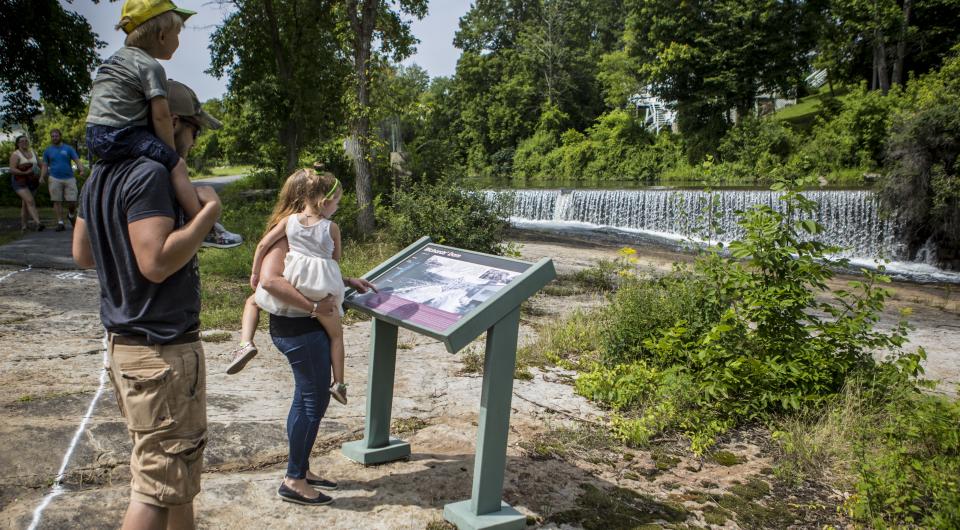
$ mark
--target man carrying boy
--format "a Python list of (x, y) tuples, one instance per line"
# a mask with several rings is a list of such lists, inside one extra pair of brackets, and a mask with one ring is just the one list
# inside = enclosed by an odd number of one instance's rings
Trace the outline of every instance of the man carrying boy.
[[(193, 529), (193, 498), (199, 493), (203, 454), (207, 433), (204, 353), (199, 337), (200, 285), (196, 254), (221, 211), (220, 201), (212, 187), (197, 187), (201, 210), (188, 221), (176, 197), (167, 167), (144, 156), (134, 159), (96, 163), (83, 189), (73, 237), (73, 258), (81, 268), (96, 268), (100, 286), (101, 317), (108, 334), (108, 371), (133, 444), (131, 456), (131, 497), (123, 522), (123, 529)], [(178, 154), (185, 158), (202, 128), (220, 128), (220, 123), (203, 111), (192, 89), (171, 80), (167, 95), (175, 144)]]
[(84, 172), (84, 166), (77, 153), (72, 146), (62, 142), (62, 132), (58, 129), (53, 129), (50, 134), (51, 138), (51, 145), (44, 150), (42, 157), (41, 183), (49, 174), (51, 178), (48, 183), (48, 188), (58, 223), (55, 231), (65, 231), (63, 216), (63, 202), (67, 203), (69, 221), (73, 224), (74, 222), (78, 189), (72, 162), (77, 162), (77, 171), (81, 176)]

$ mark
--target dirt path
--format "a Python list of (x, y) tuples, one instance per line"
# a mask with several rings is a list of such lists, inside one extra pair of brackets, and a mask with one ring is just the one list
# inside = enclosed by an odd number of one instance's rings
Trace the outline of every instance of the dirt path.
[[(232, 341), (204, 344), (207, 351), (210, 435), (202, 493), (196, 502), (200, 528), (239, 528), (251, 524), (289, 529), (298, 527), (418, 529), (442, 518), (443, 504), (469, 498), (481, 377), (462, 373), (464, 354), (450, 355), (436, 341), (401, 330), (394, 405), (395, 433), (413, 444), (412, 459), (370, 468), (351, 463), (338, 452), (341, 442), (361, 437), (370, 324), (361, 321), (346, 330), (351, 401), (348, 406), (330, 405), (312, 460), (313, 468), (343, 485), (332, 506), (319, 510), (279, 503), (274, 493), (283, 472), (286, 446), (284, 425), (291, 386), (289, 367), (261, 335), (262, 352), (240, 376), (223, 375)], [(0, 527), (26, 528), (46, 496), (75, 432), (100, 385), (102, 329), (98, 318), (97, 281), (91, 272), (61, 271), (0, 265), (0, 450)], [(657, 519), (706, 525), (710, 499), (748, 499), (747, 493), (730, 495), (739, 486), (752, 484), (769, 469), (772, 456), (762, 440), (741, 432), (721, 446), (740, 457), (732, 466), (637, 451), (604, 451), (601, 443), (595, 453), (544, 459), (543, 449), (557, 432), (582, 437), (583, 431), (563, 429), (584, 421), (589, 427), (602, 413), (572, 391), (567, 372), (533, 370), (533, 380), (515, 382), (504, 499), (548, 528), (556, 528), (565, 520), (583, 520), (585, 511), (605, 511), (604, 502), (622, 497), (652, 522)], [(129, 441), (109, 388), (98, 400), (69, 460), (62, 493), (52, 498), (40, 517), (40, 528), (116, 528), (127, 497)], [(960, 333), (956, 302), (935, 288), (898, 287), (897, 305), (915, 305), (915, 341), (931, 353), (927, 372), (956, 382)], [(523, 258), (554, 257), (561, 273), (592, 264), (597, 259), (616, 256), (616, 248), (521, 240)], [(521, 325), (521, 342), (532, 340), (536, 323), (556, 319), (579, 305), (599, 303), (594, 297), (538, 298)], [(832, 520), (832, 508), (810, 509), (799, 527), (817, 527)], [(645, 256), (649, 265), (665, 270), (676, 257), (665, 253)], [(812, 501), (793, 491), (793, 504), (828, 505), (826, 497)]]

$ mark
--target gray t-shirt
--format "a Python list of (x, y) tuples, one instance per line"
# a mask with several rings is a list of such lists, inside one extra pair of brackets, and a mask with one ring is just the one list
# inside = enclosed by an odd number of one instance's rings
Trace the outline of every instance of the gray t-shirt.
[(87, 120), (87, 124), (104, 125), (113, 127), (144, 126), (148, 124), (149, 108), (149, 101), (155, 97), (161, 96), (166, 97), (168, 88), (165, 71), (158, 61), (140, 48), (130, 47), (123, 47), (106, 60), (99, 68), (93, 82), (90, 108)]
[(97, 162), (84, 186), (80, 202), (79, 215), (86, 223), (100, 285), (100, 311), (103, 324), (108, 331), (122, 335), (144, 335), (153, 344), (163, 344), (199, 326), (200, 298), (199, 270), (196, 257), (161, 283), (152, 283), (141, 274), (132, 249), (128, 225), (139, 220), (159, 216), (173, 218), (176, 229), (184, 224), (183, 212), (176, 199), (168, 171), (158, 162), (142, 157), (114, 162)]

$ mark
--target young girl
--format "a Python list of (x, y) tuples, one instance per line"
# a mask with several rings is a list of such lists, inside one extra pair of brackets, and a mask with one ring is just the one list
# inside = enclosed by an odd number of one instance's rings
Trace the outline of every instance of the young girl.
[[(322, 300), (330, 294), (339, 308), (343, 304), (344, 284), (338, 263), (341, 256), (341, 241), (339, 228), (330, 219), (337, 210), (342, 194), (342, 185), (332, 174), (311, 169), (300, 169), (291, 176), (284, 185), (268, 225), (269, 229), (257, 245), (250, 282), (257, 292), (246, 301), (242, 321), (241, 344), (233, 353), (235, 358), (227, 370), (228, 374), (238, 373), (257, 352), (253, 339), (259, 318), (257, 309), (261, 308), (275, 315), (288, 316), (300, 316), (299, 312), (274, 298), (259, 285), (259, 274), (264, 254), (278, 241), (284, 237), (288, 239), (289, 251), (285, 259), (284, 276), (302, 295), (311, 300)], [(346, 387), (344, 380), (344, 351), (341, 320), (342, 308), (338, 314), (315, 315), (330, 337), (334, 382), (330, 389), (332, 396), (343, 404), (347, 404)]]

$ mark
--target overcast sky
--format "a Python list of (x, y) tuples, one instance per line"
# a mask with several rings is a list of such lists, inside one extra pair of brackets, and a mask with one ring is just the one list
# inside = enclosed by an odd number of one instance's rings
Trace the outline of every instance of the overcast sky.
[[(169, 78), (185, 82), (195, 90), (202, 101), (223, 95), (226, 89), (227, 78), (218, 79), (203, 72), (210, 66), (210, 56), (208, 48), (210, 35), (226, 16), (227, 10), (208, 0), (178, 0), (177, 5), (198, 12), (187, 21), (187, 25), (180, 37), (180, 47), (171, 60), (163, 63)], [(423, 21), (413, 21), (413, 32), (420, 41), (417, 54), (403, 62), (408, 65), (415, 63), (422, 67), (432, 76), (449, 76), (454, 73), (459, 51), (451, 45), (460, 18), (470, 8), (470, 0), (431, 0), (429, 7), (429, 13)], [(101, 57), (106, 58), (123, 44), (123, 32), (112, 29), (119, 19), (122, 2), (110, 2), (102, 0), (96, 5), (90, 0), (74, 0), (72, 4), (60, 1), (69, 10), (79, 12), (89, 21), (94, 30), (108, 45), (100, 51)]]

